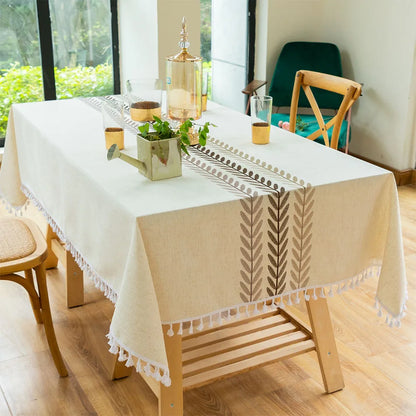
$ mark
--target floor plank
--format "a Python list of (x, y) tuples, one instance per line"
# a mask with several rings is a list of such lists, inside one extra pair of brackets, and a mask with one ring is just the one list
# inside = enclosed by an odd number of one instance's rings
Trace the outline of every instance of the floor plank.
[[(184, 396), (184, 415), (189, 416), (210, 416), (321, 415), (412, 416), (416, 414), (416, 303), (411, 301), (416, 295), (416, 186), (399, 187), (405, 257), (409, 289), (408, 310), (400, 328), (389, 328), (376, 315), (373, 305), (377, 279), (369, 279), (360, 287), (328, 299), (346, 386), (343, 390), (330, 395), (325, 394), (315, 352), (303, 355), (186, 392)], [(135, 372), (131, 377), (113, 382), (108, 377), (109, 352), (106, 337), (114, 307), (89, 281), (85, 282), (85, 306), (68, 310), (66, 306), (64, 276), (60, 268), (48, 272), (48, 282), (55, 328), (63, 356), (69, 371), (69, 377), (63, 380), (58, 377), (48, 350), (42, 327), (36, 324), (25, 291), (10, 282), (1, 282), (0, 289), (0, 406), (0, 416), (28, 415), (33, 416), (97, 415), (102, 416), (156, 416), (157, 402), (151, 391)], [(46, 228), (42, 217), (32, 206), (28, 212), (41, 226)], [(295, 311), (307, 321), (305, 305), (301, 304)]]

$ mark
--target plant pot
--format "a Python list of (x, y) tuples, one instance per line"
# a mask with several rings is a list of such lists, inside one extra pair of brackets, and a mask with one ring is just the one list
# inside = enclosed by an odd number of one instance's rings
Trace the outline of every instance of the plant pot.
[(151, 180), (158, 180), (181, 176), (182, 174), (182, 166), (180, 141), (180, 137), (176, 137), (168, 139), (156, 140), (150, 141), (137, 134), (137, 148), (138, 160), (142, 162), (138, 167), (139, 172)]

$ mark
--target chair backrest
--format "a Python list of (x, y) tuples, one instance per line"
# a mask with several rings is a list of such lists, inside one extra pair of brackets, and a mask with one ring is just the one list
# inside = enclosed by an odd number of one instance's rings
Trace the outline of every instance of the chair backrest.
[[(289, 107), (292, 99), (293, 81), (297, 71), (302, 69), (325, 73), (337, 76), (342, 77), (342, 69), (340, 53), (338, 47), (332, 43), (312, 42), (290, 42), (284, 45), (277, 62), (269, 91), (269, 95), (273, 96), (273, 105), (279, 107)], [(338, 109), (341, 101), (339, 96), (330, 92), (322, 91), (316, 94), (316, 98), (320, 108), (333, 109)], [(299, 107), (310, 107), (307, 99), (302, 92), (299, 101)]]
[[(296, 127), (296, 120), (298, 111), (301, 88), (307, 98), (319, 125), (318, 129), (306, 138), (314, 140), (322, 135), (326, 146), (337, 149), (339, 136), (341, 125), (346, 113), (361, 94), (361, 85), (357, 82), (340, 77), (318, 72), (305, 70), (299, 70), (296, 74), (293, 90), (290, 111), (290, 131), (295, 133)], [(341, 101), (340, 105), (335, 116), (325, 123), (319, 106), (315, 98), (316, 92), (316, 87), (320, 90), (329, 91), (338, 95)], [(329, 139), (328, 130), (333, 127), (331, 139)]]

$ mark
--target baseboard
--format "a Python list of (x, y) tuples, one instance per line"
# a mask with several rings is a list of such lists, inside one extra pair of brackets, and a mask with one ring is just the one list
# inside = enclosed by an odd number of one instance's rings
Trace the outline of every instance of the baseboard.
[(383, 168), (392, 172), (395, 178), (397, 186), (401, 186), (405, 185), (414, 184), (416, 185), (416, 169), (410, 169), (399, 170), (383, 164), (353, 153), (349, 153), (350, 155), (358, 158), (367, 162)]

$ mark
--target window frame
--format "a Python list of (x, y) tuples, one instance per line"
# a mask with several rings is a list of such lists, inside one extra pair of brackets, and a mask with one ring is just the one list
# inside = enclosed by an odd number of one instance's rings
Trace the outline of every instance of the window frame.
[[(50, 14), (49, 0), (36, 0), (37, 16), (42, 73), (44, 100), (56, 100), (56, 88), (54, 68), (53, 41), (52, 34), (52, 28)], [(120, 94), (121, 89), (120, 80), (120, 66), (119, 43), (118, 20), (118, 0), (110, 0), (112, 51), (113, 59), (113, 94)], [(5, 137), (0, 137), (0, 148), (4, 147)]]
[[(49, 0), (36, 0), (40, 49), (43, 80), (44, 96), (44, 100), (56, 100), (56, 87), (54, 69), (53, 42), (52, 33), (52, 28), (50, 15)], [(110, 2), (112, 48), (113, 60), (113, 94), (120, 94), (120, 68), (118, 22), (118, 0), (109, 0)]]

